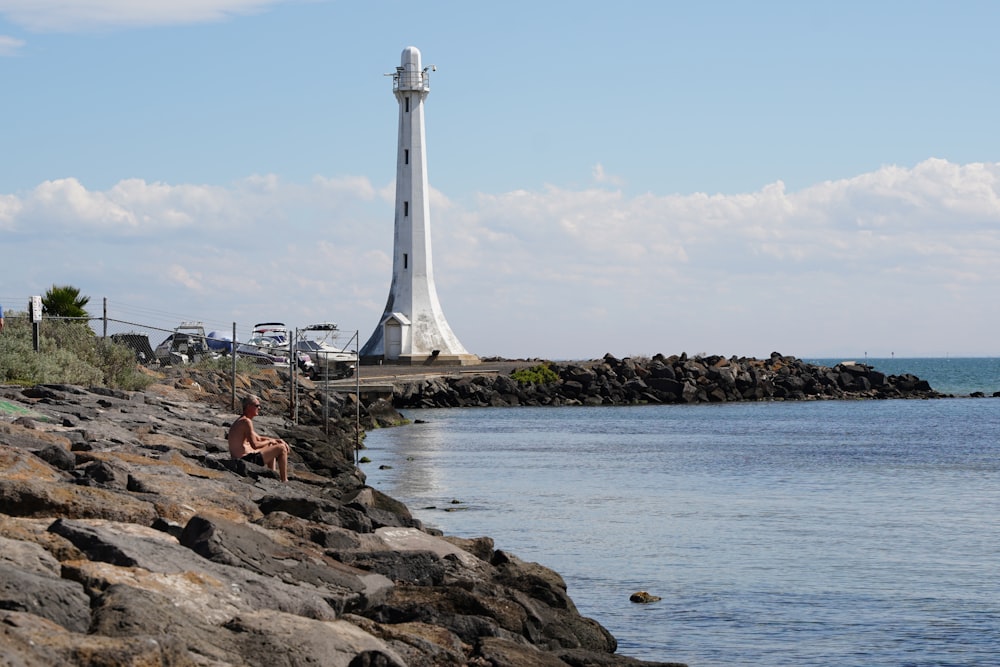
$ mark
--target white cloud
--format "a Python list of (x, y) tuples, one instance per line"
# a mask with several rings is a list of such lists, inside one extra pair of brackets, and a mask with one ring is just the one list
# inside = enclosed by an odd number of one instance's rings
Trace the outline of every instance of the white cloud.
[[(477, 267), (463, 278), (465, 291), (478, 291), (504, 314), (535, 302), (548, 304), (536, 314), (546, 320), (563, 319), (562, 333), (548, 333), (545, 338), (622, 337), (664, 336), (727, 337), (748, 344), (757, 329), (756, 353), (767, 353), (780, 343), (778, 334), (799, 337), (798, 345), (850, 346), (863, 339), (898, 335), (885, 329), (890, 302), (911, 302), (906, 338), (912, 334), (912, 322), (928, 323), (920, 306), (956, 297), (989, 302), (990, 289), (1000, 288), (1000, 164), (957, 165), (931, 159), (911, 169), (890, 166), (869, 174), (789, 192), (778, 182), (753, 193), (733, 195), (642, 196), (631, 198), (599, 190), (570, 191), (550, 188), (545, 191), (482, 195), (462, 237), (474, 236), (478, 243), (444, 249), (462, 254), (461, 267)], [(574, 314), (598, 303), (610, 303), (607, 322), (574, 322)], [(829, 323), (804, 338), (799, 326)], [(845, 307), (843, 316), (830, 309), (836, 303)], [(670, 345), (646, 351), (680, 351)], [(735, 314), (749, 311), (759, 323)], [(961, 326), (936, 320), (937, 327)]]
[(18, 215), (13, 221), (12, 228), (25, 232), (51, 231), (56, 230), (69, 234), (116, 233), (141, 236), (198, 224), (213, 224), (224, 204), (217, 201), (233, 196), (229, 192), (216, 188), (183, 185), (171, 186), (156, 183), (150, 184), (138, 179), (123, 180), (106, 192), (91, 192), (74, 177), (43, 182), (17, 204)]
[(333, 211), (354, 211), (357, 206), (368, 206), (375, 202), (374, 189), (366, 178), (315, 179), (311, 185), (305, 186), (283, 182), (273, 175), (254, 175), (228, 186), (152, 183), (139, 179), (122, 180), (106, 191), (90, 191), (76, 178), (67, 178), (44, 182), (22, 197), (0, 195), (0, 224), (9, 229), (26, 233), (58, 230), (68, 234), (90, 234), (97, 232), (152, 238), (189, 229), (205, 234), (211, 230), (234, 233), (234, 241), (255, 233), (270, 233), (296, 215), (326, 217)]
[(23, 208), (23, 204), (20, 198), (14, 195), (0, 195), (0, 230), (11, 231), (15, 228), (15, 221), (19, 216)]
[(206, 287), (202, 280), (202, 276), (197, 272), (193, 273), (183, 266), (177, 265), (167, 266), (167, 275), (171, 281), (191, 290), (198, 291), (203, 291)]
[(191, 24), (221, 21), (236, 16), (262, 12), (273, 6), (295, 0), (0, 0), (0, 12), (10, 21), (27, 29), (40, 32), (73, 32), (107, 28)]
[(0, 57), (15, 55), (26, 43), (22, 40), (4, 35), (0, 35)]
[(620, 177), (609, 174), (606, 172), (602, 164), (596, 163), (592, 169), (592, 177), (595, 182), (601, 184), (607, 184), (615, 186), (621, 186), (625, 183)]
[(376, 190), (372, 185), (369, 179), (365, 177), (348, 177), (328, 178), (320, 176), (315, 176), (313, 182), (325, 193), (331, 193), (344, 194), (351, 196), (359, 197), (365, 200), (371, 200), (375, 198), (377, 194)]
[(130, 228), (138, 226), (138, 222), (133, 211), (116, 203), (108, 194), (88, 191), (79, 181), (73, 178), (66, 178), (52, 181), (47, 181), (36, 187), (31, 196), (25, 203), (26, 219), (30, 220), (33, 216), (36, 222), (58, 226), (72, 226), (123, 227)]
[[(468, 206), (434, 190), (431, 209), (435, 276), (447, 318), (467, 347), (482, 354), (566, 358), (613, 353), (697, 352), (752, 354), (873, 351), (877, 340), (900, 355), (907, 347), (930, 354), (956, 329), (981, 331), (982, 353), (1000, 324), (1000, 315), (990, 306), (1000, 285), (1000, 164), (957, 164), (929, 159), (911, 168), (888, 166), (871, 173), (790, 192), (779, 182), (752, 193), (630, 196), (600, 188), (482, 193)], [(127, 292), (170, 312), (222, 322), (282, 319), (297, 323), (333, 319), (346, 328), (374, 326), (385, 302), (391, 267), (393, 201), (382, 196), (392, 185), (374, 187), (365, 177), (317, 178), (305, 184), (288, 184), (272, 176), (253, 176), (225, 187), (123, 180), (106, 191), (90, 191), (74, 178), (46, 182), (24, 195), (0, 195), (0, 222), (8, 280), (4, 292), (26, 296), (55, 282), (81, 285), (87, 293), (114, 299)], [(79, 256), (100, 258), (100, 263), (79, 264)]]

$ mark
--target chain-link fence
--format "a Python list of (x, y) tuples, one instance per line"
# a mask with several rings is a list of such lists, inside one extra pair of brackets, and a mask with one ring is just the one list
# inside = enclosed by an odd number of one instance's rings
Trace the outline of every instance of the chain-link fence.
[(286, 394), (290, 417), (298, 423), (299, 392), (305, 388), (321, 397), (322, 420), (327, 422), (336, 410), (330, 408), (330, 396), (357, 391), (354, 379), (357, 365), (357, 331), (345, 336), (332, 324), (316, 325), (302, 329), (290, 329), (277, 322), (257, 323), (247, 341), (239, 342), (235, 323), (230, 331), (208, 331), (200, 321), (186, 321), (171, 329), (106, 317), (53, 317), (44, 314), (39, 322), (31, 322), (28, 312), (4, 312), (5, 326), (0, 336), (0, 383), (59, 383), (106, 386), (136, 390), (170, 369), (187, 367), (226, 374), (234, 410), (239, 375), (254, 376), (254, 386), (268, 385), (268, 394)]

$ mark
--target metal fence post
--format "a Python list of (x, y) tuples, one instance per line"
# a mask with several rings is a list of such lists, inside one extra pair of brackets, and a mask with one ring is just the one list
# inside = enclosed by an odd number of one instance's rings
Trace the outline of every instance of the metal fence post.
[(232, 330), (231, 353), (232, 359), (231, 368), (232, 372), (231, 377), (232, 396), (231, 398), (232, 410), (236, 411), (236, 371), (237, 367), (236, 358), (236, 330), (237, 326), (235, 322), (233, 322)]
[(28, 312), (30, 320), (32, 324), (32, 331), (33, 349), (36, 354), (40, 349), (40, 324), (42, 317), (42, 301), (40, 296), (31, 296), (28, 305)]
[(293, 338), (289, 341), (290, 371), (291, 384), (290, 391), (290, 415), (294, 424), (298, 425), (297, 383), (298, 367), (298, 356), (296, 347), (298, 336), (298, 328), (293, 329)]
[(355, 331), (355, 347), (356, 351), (355, 370), (356, 383), (355, 420), (355, 464), (357, 467), (360, 463), (359, 458), (360, 441), (359, 443), (360, 429), (360, 370), (361, 366), (359, 352), (359, 330)]

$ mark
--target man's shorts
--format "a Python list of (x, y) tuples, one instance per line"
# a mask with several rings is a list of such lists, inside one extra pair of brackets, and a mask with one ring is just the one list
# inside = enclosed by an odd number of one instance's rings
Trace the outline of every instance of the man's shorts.
[(253, 452), (248, 454), (241, 458), (241, 460), (250, 463), (260, 466), (265, 466), (264, 460), (262, 456), (259, 452)]

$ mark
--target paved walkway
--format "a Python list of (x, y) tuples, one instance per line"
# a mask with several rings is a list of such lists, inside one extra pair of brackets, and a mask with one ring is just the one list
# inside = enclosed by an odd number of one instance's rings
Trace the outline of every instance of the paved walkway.
[(435, 364), (425, 365), (363, 365), (359, 367), (358, 376), (335, 381), (330, 384), (339, 385), (355, 385), (360, 381), (361, 385), (388, 384), (425, 378), (465, 375), (469, 376), (484, 375), (507, 374), (517, 369), (531, 367), (543, 362), (539, 360), (505, 360), (485, 362), (475, 365), (439, 365)]
[(363, 365), (359, 367), (359, 372), (362, 379), (369, 378), (391, 378), (429, 375), (427, 376), (442, 376), (466, 374), (470, 375), (491, 374), (501, 372), (509, 372), (514, 369), (530, 365), (537, 362), (505, 362), (484, 363), (473, 365), (445, 365), (429, 364), (407, 365)]

